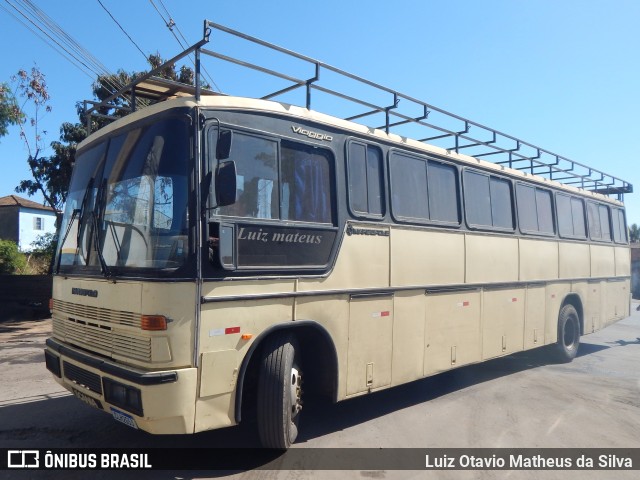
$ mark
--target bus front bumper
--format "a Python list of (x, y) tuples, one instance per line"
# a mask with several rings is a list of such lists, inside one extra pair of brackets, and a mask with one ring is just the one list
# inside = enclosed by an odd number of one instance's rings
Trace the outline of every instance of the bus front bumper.
[(47, 368), (54, 376), (56, 381), (85, 403), (112, 415), (114, 419), (133, 427), (155, 434), (182, 434), (194, 432), (195, 407), (198, 375), (196, 368), (183, 368), (169, 371), (153, 372), (145, 372), (126, 367), (61, 343), (52, 338), (46, 340), (45, 359)]

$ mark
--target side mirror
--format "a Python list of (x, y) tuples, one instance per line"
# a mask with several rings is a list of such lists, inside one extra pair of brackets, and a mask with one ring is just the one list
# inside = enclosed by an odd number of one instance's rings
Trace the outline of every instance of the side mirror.
[(219, 164), (216, 175), (216, 181), (215, 185), (216, 193), (217, 207), (225, 206), (233, 204), (236, 202), (237, 188), (237, 174), (235, 161), (228, 161)]
[(216, 147), (216, 159), (221, 160), (225, 160), (229, 158), (231, 150), (233, 136), (233, 132), (230, 130), (220, 130), (218, 136)]

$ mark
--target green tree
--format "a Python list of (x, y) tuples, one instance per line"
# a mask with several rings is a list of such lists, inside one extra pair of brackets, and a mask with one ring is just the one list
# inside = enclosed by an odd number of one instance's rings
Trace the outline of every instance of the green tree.
[(55, 253), (57, 242), (57, 236), (52, 233), (47, 233), (37, 237), (35, 241), (31, 243), (32, 249), (32, 253), (44, 255), (51, 255)]
[(11, 125), (17, 125), (22, 121), (23, 115), (15, 97), (8, 84), (2, 83), (0, 86), (0, 137), (5, 136), (8, 132), (8, 127)]
[[(111, 96), (115, 91), (132, 82), (138, 77), (144, 75), (148, 71), (136, 72), (127, 72), (119, 69), (116, 74), (99, 76), (92, 86), (93, 94), (96, 101), (101, 102)], [(189, 85), (195, 85), (195, 73), (193, 69), (185, 65), (178, 68), (174, 63), (166, 66), (158, 73), (158, 77)], [(114, 98), (110, 103), (112, 107), (100, 107), (97, 113), (101, 115), (120, 118), (129, 114), (129, 97)], [(167, 61), (158, 53), (149, 55), (147, 61), (152, 71), (156, 69)], [(95, 116), (90, 119), (92, 132), (108, 124), (111, 120)], [(82, 103), (78, 103), (77, 107), (80, 123), (86, 125), (88, 120), (84, 115)], [(138, 109), (148, 105), (149, 101), (142, 98), (137, 98), (136, 103)], [(202, 88), (209, 88), (208, 84), (204, 83)]]
[[(30, 196), (40, 192), (49, 206), (60, 212), (66, 200), (73, 165), (78, 144), (87, 137), (87, 119), (84, 113), (84, 105), (80, 101), (76, 106), (78, 114), (78, 123), (65, 122), (61, 125), (59, 140), (51, 142), (50, 146), (54, 153), (50, 156), (41, 156), (43, 137), (37, 126), (42, 114), (50, 111), (49, 98), (44, 75), (35, 67), (30, 74), (22, 69), (15, 78), (20, 96), (25, 98), (25, 108), (28, 104), (31, 114), (27, 123), (26, 115), (22, 114), (21, 135), (27, 146), (29, 154), (27, 161), (33, 178), (22, 180), (16, 188), (18, 193), (26, 193)], [(116, 74), (98, 77), (92, 88), (95, 100), (100, 102), (111, 96), (115, 91), (146, 72), (136, 72), (128, 73), (120, 69)], [(184, 67), (177, 70), (174, 64), (161, 71), (161, 77), (185, 83), (192, 83), (195, 76), (192, 68)], [(120, 108), (101, 107), (98, 114), (121, 117), (128, 113), (126, 99), (118, 98), (111, 103)], [(91, 131), (95, 131), (109, 123), (108, 119), (97, 117), (91, 117)], [(148, 62), (153, 70), (165, 61), (158, 54), (149, 56)], [(30, 138), (27, 134), (27, 124), (34, 130)], [(61, 219), (61, 213), (57, 213), (59, 226)], [(146, 104), (144, 100), (140, 99), (142, 107)]]
[(32, 250), (27, 257), (27, 266), (26, 271), (31, 274), (47, 274), (52, 272), (54, 258), (57, 246), (57, 236), (52, 233), (46, 233), (46, 234), (38, 236), (36, 240), (31, 243)]
[(629, 238), (631, 243), (636, 243), (640, 242), (640, 229), (637, 224), (633, 223), (629, 228)]
[(51, 178), (55, 173), (46, 162), (47, 158), (41, 155), (44, 148), (44, 137), (47, 132), (41, 129), (41, 120), (47, 113), (51, 112), (50, 99), (46, 83), (45, 76), (37, 67), (33, 67), (30, 72), (21, 70), (12, 78), (19, 96), (24, 99), (23, 104), (18, 106), (21, 115), (19, 123), (20, 135), (27, 149), (28, 154), (27, 163), (32, 175), (32, 179), (21, 181), (16, 191), (20, 193), (26, 193), (30, 196), (38, 192), (42, 194), (46, 203), (57, 211), (61, 208), (63, 202), (55, 193), (50, 190), (49, 185)]
[(0, 274), (12, 274), (19, 273), (25, 269), (26, 263), (25, 255), (20, 252), (16, 243), (8, 240), (0, 240)]

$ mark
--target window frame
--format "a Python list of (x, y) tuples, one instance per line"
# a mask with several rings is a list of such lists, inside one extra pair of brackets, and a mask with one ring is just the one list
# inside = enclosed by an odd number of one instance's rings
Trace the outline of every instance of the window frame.
[[(462, 226), (463, 220), (463, 207), (461, 199), (461, 191), (460, 170), (457, 164), (445, 161), (435, 157), (416, 154), (406, 150), (391, 148), (387, 155), (388, 181), (389, 199), (391, 215), (394, 221), (399, 224), (412, 224), (454, 228), (458, 229)], [(394, 207), (393, 197), (394, 197), (392, 164), (392, 158), (394, 154), (407, 157), (424, 162), (426, 183), (425, 187), (427, 195), (426, 199), (429, 218), (409, 217), (399, 215)], [(431, 219), (431, 202), (429, 186), (429, 163), (436, 163), (453, 169), (455, 173), (455, 185), (456, 189), (455, 194), (458, 220), (454, 222), (442, 220), (435, 220)]]
[[(509, 177), (496, 174), (475, 168), (467, 167), (462, 168), (462, 193), (464, 208), (464, 219), (468, 229), (475, 231), (493, 231), (503, 233), (515, 233), (517, 224), (516, 219), (516, 211), (514, 181)], [(468, 216), (465, 174), (468, 172), (479, 174), (489, 178), (489, 188), (491, 189), (491, 180), (492, 177), (502, 181), (506, 181), (510, 188), (511, 209), (512, 227), (503, 227), (491, 225), (474, 224), (469, 221)], [(491, 190), (490, 191), (490, 208), (492, 207), (491, 202)], [(493, 212), (491, 212), (492, 222), (493, 224)]]
[[(587, 210), (585, 202), (583, 198), (563, 192), (555, 192), (555, 196), (554, 200), (555, 204), (556, 227), (559, 238), (584, 241), (590, 240), (588, 226)], [(569, 206), (571, 213), (572, 232), (573, 230), (574, 220), (572, 202), (575, 200), (579, 201), (582, 206), (582, 217), (584, 228), (584, 236), (572, 234), (568, 235), (561, 232), (560, 225), (560, 219), (561, 217), (558, 212), (559, 204), (557, 197), (560, 196), (566, 197), (569, 201)]]
[[(167, 269), (143, 266), (108, 266), (113, 278), (142, 278), (147, 280), (174, 281), (192, 280), (197, 274), (194, 261), (195, 251), (194, 224), (192, 219), (197, 218), (194, 199), (196, 186), (193, 174), (196, 160), (195, 156), (197, 136), (202, 134), (202, 130), (197, 130), (192, 107), (177, 107), (131, 122), (95, 138), (76, 153), (76, 159), (91, 152), (98, 155), (96, 162), (85, 166), (92, 169), (96, 182), (103, 178), (108, 152), (114, 139), (137, 129), (145, 131), (163, 122), (175, 119), (181, 120), (184, 124), (186, 135), (185, 151), (190, 152), (185, 158), (185, 186), (186, 208), (185, 221), (187, 241), (186, 245), (187, 253), (185, 262), (179, 267)], [(84, 265), (62, 263), (63, 245), (59, 244), (56, 254), (56, 266), (54, 272), (58, 274), (105, 278), (97, 259)], [(85, 221), (84, 217), (92, 214), (96, 200), (95, 195), (100, 186), (94, 185), (90, 188), (88, 184), (82, 190), (90, 189), (83, 219), (75, 219)], [(73, 203), (67, 202), (65, 209), (66, 221), (62, 225), (62, 235), (68, 226), (67, 222), (71, 219), (70, 210)], [(76, 162), (70, 184), (70, 188), (78, 171)], [(86, 176), (81, 177), (84, 182), (89, 181), (90, 172), (85, 171)]]
[[(612, 240), (614, 244), (621, 245), (628, 245), (629, 243), (628, 227), (626, 221), (626, 210), (623, 208), (615, 206), (611, 206), (610, 209), (611, 214), (612, 232)], [(614, 211), (617, 215), (621, 215), (623, 217), (618, 219), (619, 227), (619, 231), (623, 233), (624, 235), (623, 241), (616, 241), (615, 236), (615, 230), (613, 229), (614, 219), (613, 221)], [(622, 224), (620, 224), (620, 220), (622, 220)]]
[[(520, 181), (515, 182), (515, 206), (518, 228), (522, 234), (529, 235), (549, 237), (555, 237), (558, 231), (555, 203), (555, 199), (552, 190), (540, 187), (533, 183), (528, 183)], [(520, 186), (533, 189), (534, 197), (534, 203), (536, 220), (538, 228), (537, 230), (523, 229), (520, 220), (520, 203), (518, 199), (518, 189)], [(538, 191), (548, 194), (550, 202), (550, 211), (553, 232), (546, 232), (540, 231), (540, 211), (538, 203)]]
[[(346, 187), (349, 211), (353, 217), (378, 221), (383, 220), (386, 216), (387, 211), (386, 186), (387, 184), (385, 172), (385, 164), (384, 153), (380, 145), (363, 141), (356, 138), (350, 138), (345, 141), (346, 169), (347, 183)], [(381, 214), (359, 211), (353, 206), (352, 199), (351, 179), (352, 175), (351, 168), (351, 146), (355, 144), (365, 147), (365, 169), (367, 169), (368, 151), (369, 148), (377, 149), (380, 155), (379, 169), (380, 175), (379, 180), (380, 182)], [(369, 178), (368, 174), (365, 184), (367, 191), (367, 206), (370, 211), (370, 203), (368, 194), (369, 190)]]
[[(611, 219), (611, 210), (610, 206), (601, 202), (587, 199), (586, 203), (587, 207), (587, 220), (588, 236), (590, 240), (594, 242), (605, 243), (614, 243), (613, 236), (612, 224)], [(597, 206), (598, 217), (598, 221), (600, 228), (601, 234), (600, 238), (593, 238), (592, 233), (591, 224), (589, 214), (589, 204)], [(602, 206), (607, 210), (607, 225), (609, 229), (609, 238), (604, 238), (604, 235), (602, 235), (602, 225), (603, 225), (601, 216), (600, 212)]]
[[(216, 148), (215, 133), (219, 130), (230, 130), (236, 134), (254, 137), (276, 143), (276, 160), (278, 199), (277, 218), (264, 218), (248, 216), (228, 215), (215, 212), (219, 207), (212, 207), (211, 203), (215, 196), (215, 181), (212, 180), (206, 206), (207, 212), (207, 222), (239, 223), (250, 223), (281, 224), (307, 226), (312, 225), (329, 229), (336, 229), (339, 222), (340, 211), (338, 203), (339, 199), (337, 177), (337, 156), (335, 150), (328, 145), (320, 145), (305, 141), (285, 135), (242, 127), (237, 125), (220, 123), (217, 119), (209, 120), (209, 127), (203, 129), (203, 138), (205, 143), (204, 154), (206, 161), (206, 167), (205, 172), (211, 173), (214, 178), (218, 164), (234, 159), (231, 158), (219, 161), (216, 157)], [(282, 185), (281, 180), (283, 151), (282, 142), (300, 145), (305, 148), (319, 149), (328, 153), (329, 172), (330, 176), (329, 181), (330, 185), (329, 200), (331, 212), (331, 221), (326, 223), (299, 220), (283, 219), (281, 191)]]

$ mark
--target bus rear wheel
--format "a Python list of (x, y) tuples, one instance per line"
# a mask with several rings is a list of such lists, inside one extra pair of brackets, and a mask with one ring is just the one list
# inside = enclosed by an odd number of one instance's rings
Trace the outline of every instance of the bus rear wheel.
[(560, 311), (558, 321), (558, 339), (555, 346), (556, 356), (559, 361), (565, 363), (571, 362), (576, 356), (580, 341), (580, 322), (578, 314), (574, 306), (570, 304), (565, 304)]
[(302, 375), (299, 359), (299, 350), (295, 337), (290, 334), (277, 334), (267, 340), (263, 354), (258, 383), (257, 406), (258, 431), (262, 447), (285, 450), (296, 440), (298, 433), (298, 424), (302, 407)]

